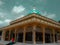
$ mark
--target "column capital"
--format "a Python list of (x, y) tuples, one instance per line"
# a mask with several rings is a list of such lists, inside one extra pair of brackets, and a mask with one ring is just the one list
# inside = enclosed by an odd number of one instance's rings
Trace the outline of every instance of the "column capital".
[(34, 32), (36, 29), (36, 25), (34, 25), (33, 28)]

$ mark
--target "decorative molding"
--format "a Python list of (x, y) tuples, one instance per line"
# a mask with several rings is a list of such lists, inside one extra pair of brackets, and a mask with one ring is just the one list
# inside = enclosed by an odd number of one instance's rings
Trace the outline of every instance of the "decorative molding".
[[(27, 16), (20, 19), (16, 21), (15, 22), (17, 22), (17, 21), (19, 22), (8, 26), (6, 27), (1, 28), (4, 29), (15, 27), (19, 25), (22, 25), (34, 22), (37, 22), (41, 24), (48, 25), (54, 27), (60, 28), (60, 25), (57, 23), (53, 21), (52, 23), (51, 19), (49, 22), (49, 18), (48, 20), (47, 18), (34, 14)], [(14, 23), (14, 20), (13, 22), (11, 23)], [(22, 22), (22, 20), (23, 20), (23, 21)]]

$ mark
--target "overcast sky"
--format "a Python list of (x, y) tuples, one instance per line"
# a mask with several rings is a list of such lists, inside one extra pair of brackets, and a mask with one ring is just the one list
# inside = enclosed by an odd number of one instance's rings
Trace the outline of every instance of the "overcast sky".
[(60, 0), (0, 0), (0, 27), (2, 27), (10, 24), (8, 23), (12, 21), (12, 20), (16, 20), (16, 19), (20, 18), (29, 14), (29, 10), (30, 12), (33, 8), (34, 7), (38, 10), (39, 10), (41, 15), (45, 16), (52, 19), (56, 21), (59, 21), (60, 19)]

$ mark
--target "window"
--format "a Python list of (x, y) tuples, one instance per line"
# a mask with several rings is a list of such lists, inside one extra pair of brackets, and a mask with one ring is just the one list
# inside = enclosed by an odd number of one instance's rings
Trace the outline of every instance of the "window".
[(60, 32), (59, 31), (55, 31), (55, 42), (59, 43), (58, 42), (60, 43)]
[(32, 32), (26, 32), (26, 36), (25, 37), (26, 43), (31, 43), (29, 44), (33, 43)]
[(18, 43), (19, 42), (23, 42), (23, 33), (18, 33), (17, 38)]
[(32, 32), (26, 32), (26, 41), (32, 41)]
[(53, 36), (52, 29), (48, 28), (46, 28), (45, 31), (45, 43), (52, 43), (53, 41)]
[(36, 43), (42, 43), (43, 41), (43, 36), (41, 32), (36, 32)]
[(43, 35), (42, 30), (40, 26), (37, 26), (36, 29), (36, 43), (42, 43), (43, 41)]
[(26, 30), (26, 37), (25, 35), (26, 39), (25, 39), (27, 43), (32, 43), (33, 42), (32, 39), (33, 39), (32, 36), (33, 34), (32, 33), (33, 27), (32, 26), (28, 26)]

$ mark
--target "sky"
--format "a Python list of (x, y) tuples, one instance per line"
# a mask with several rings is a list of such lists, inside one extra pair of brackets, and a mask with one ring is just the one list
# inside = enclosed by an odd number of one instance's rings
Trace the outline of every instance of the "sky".
[(9, 25), (10, 22), (17, 19), (22, 17), (28, 15), (29, 13), (33, 8), (34, 6), (35, 8), (35, 9), (40, 11), (40, 14), (44, 16), (52, 19), (56, 21), (59, 21), (60, 19), (60, 0), (0, 0), (0, 27), (3, 27)]

